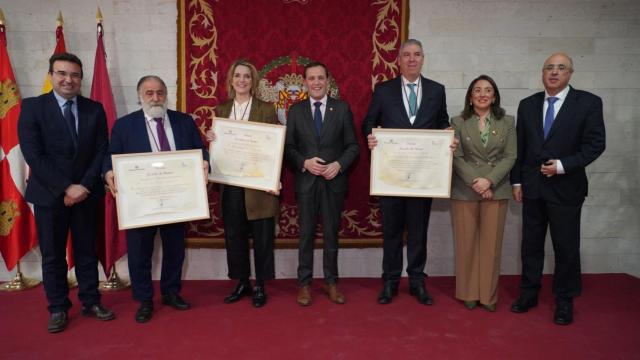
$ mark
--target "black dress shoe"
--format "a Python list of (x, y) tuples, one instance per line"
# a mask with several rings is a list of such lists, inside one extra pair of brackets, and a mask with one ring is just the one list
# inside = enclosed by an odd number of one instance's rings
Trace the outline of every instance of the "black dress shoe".
[(536, 306), (537, 306), (538, 302), (537, 297), (527, 297), (521, 296), (512, 304), (511, 309), (511, 311), (515, 313), (526, 313), (530, 309)]
[(411, 287), (410, 290), (410, 294), (416, 297), (416, 298), (420, 304), (427, 305), (432, 305), (433, 303), (433, 299), (431, 295), (429, 293), (424, 286), (419, 286), (415, 287)]
[(150, 300), (144, 300), (146, 301), (142, 301), (140, 306), (135, 315), (135, 321), (139, 323), (145, 323), (149, 321), (152, 317), (153, 311), (153, 302)]
[(166, 295), (162, 295), (162, 304), (164, 305), (168, 305), (177, 310), (187, 310), (191, 308), (191, 305), (188, 303), (177, 294), (170, 294)]
[(62, 311), (58, 312), (50, 313), (50, 317), (48, 321), (48, 333), (57, 333), (63, 331), (66, 327), (68, 323), (68, 317), (66, 311)]
[(224, 298), (224, 303), (228, 303), (227, 304), (236, 302), (245, 296), (250, 295), (252, 291), (250, 283), (241, 281), (237, 285), (233, 292)]
[(252, 302), (253, 306), (257, 308), (261, 307), (265, 305), (267, 301), (267, 296), (265, 290), (263, 286), (257, 286), (253, 288), (252, 298)]
[(392, 298), (397, 295), (398, 291), (398, 290), (397, 286), (394, 286), (389, 284), (385, 284), (383, 288), (378, 297), (378, 303), (381, 304), (388, 304), (392, 302)]
[(556, 307), (554, 314), (554, 323), (560, 325), (570, 325), (573, 321), (573, 306), (572, 302), (557, 302)]
[(115, 314), (110, 310), (106, 309), (102, 304), (98, 303), (90, 306), (83, 306), (82, 311), (82, 315), (86, 317), (94, 317), (100, 320), (104, 321), (111, 320), (115, 318)]

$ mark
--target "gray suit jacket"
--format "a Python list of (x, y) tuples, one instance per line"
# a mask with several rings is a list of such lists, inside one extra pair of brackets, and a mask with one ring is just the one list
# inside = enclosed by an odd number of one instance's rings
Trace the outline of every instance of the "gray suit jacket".
[(510, 199), (512, 193), (508, 175), (515, 162), (517, 153), (517, 138), (515, 128), (515, 122), (513, 116), (506, 115), (500, 119), (493, 120), (487, 145), (485, 148), (481, 141), (477, 122), (472, 118), (465, 120), (460, 116), (452, 118), (451, 124), (460, 142), (454, 155), (453, 165), (454, 173), (452, 179), (452, 198), (459, 200), (483, 200), (472, 188), (473, 179), (480, 177), (488, 178), (493, 184), (492, 188), (494, 195), (493, 200)]

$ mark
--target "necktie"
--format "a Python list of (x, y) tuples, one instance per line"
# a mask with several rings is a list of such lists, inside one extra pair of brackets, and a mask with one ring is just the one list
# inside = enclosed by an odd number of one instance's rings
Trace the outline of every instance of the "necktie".
[(163, 118), (153, 118), (156, 122), (156, 127), (158, 138), (159, 143), (160, 151), (171, 151), (171, 149), (169, 143), (163, 124)]
[(321, 102), (314, 102), (315, 109), (314, 112), (314, 120), (316, 131), (318, 138), (321, 134), (322, 128), (322, 114), (320, 108), (322, 104)]
[(64, 104), (63, 111), (63, 116), (65, 119), (73, 140), (75, 146), (77, 142), (77, 137), (76, 124), (75, 117), (72, 111), (73, 100), (69, 100)]
[(412, 117), (416, 115), (417, 103), (417, 96), (415, 90), (415, 88), (416, 84), (410, 83), (406, 85), (408, 85), (410, 89), (409, 99), (409, 103), (410, 117)]
[(548, 107), (545, 115), (544, 124), (544, 135), (545, 139), (546, 139), (552, 125), (554, 121), (554, 103), (559, 99), (556, 97), (551, 97), (547, 98), (548, 103)]

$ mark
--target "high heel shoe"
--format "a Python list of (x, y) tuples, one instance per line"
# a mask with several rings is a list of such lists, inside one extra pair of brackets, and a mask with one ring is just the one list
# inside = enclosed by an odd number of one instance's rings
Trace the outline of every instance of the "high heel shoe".
[(495, 312), (496, 310), (497, 304), (493, 303), (495, 304), (485, 304), (481, 305), (488, 311), (491, 312)]
[(476, 301), (463, 301), (464, 306), (468, 309), (471, 310), (475, 308), (478, 304), (478, 302)]

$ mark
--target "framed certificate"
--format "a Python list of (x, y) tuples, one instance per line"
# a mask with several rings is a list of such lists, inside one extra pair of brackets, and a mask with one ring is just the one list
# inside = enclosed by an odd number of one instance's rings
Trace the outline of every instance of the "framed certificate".
[(210, 218), (208, 199), (203, 168), (202, 150), (183, 150), (184, 151), (138, 153), (113, 155), (112, 159), (115, 181), (117, 188), (116, 201), (118, 221), (120, 230)]
[(390, 196), (450, 198), (453, 154), (449, 146), (453, 143), (454, 135), (454, 130), (433, 130), (393, 129), (373, 128), (373, 134), (377, 140), (378, 144), (372, 151), (371, 157), (370, 190), (371, 195)]
[(214, 182), (261, 190), (278, 192), (279, 188), (285, 137), (285, 126), (279, 125), (215, 118), (212, 127), (216, 135), (216, 140), (211, 142), (209, 150), (210, 156), (210, 169), (209, 180)]

